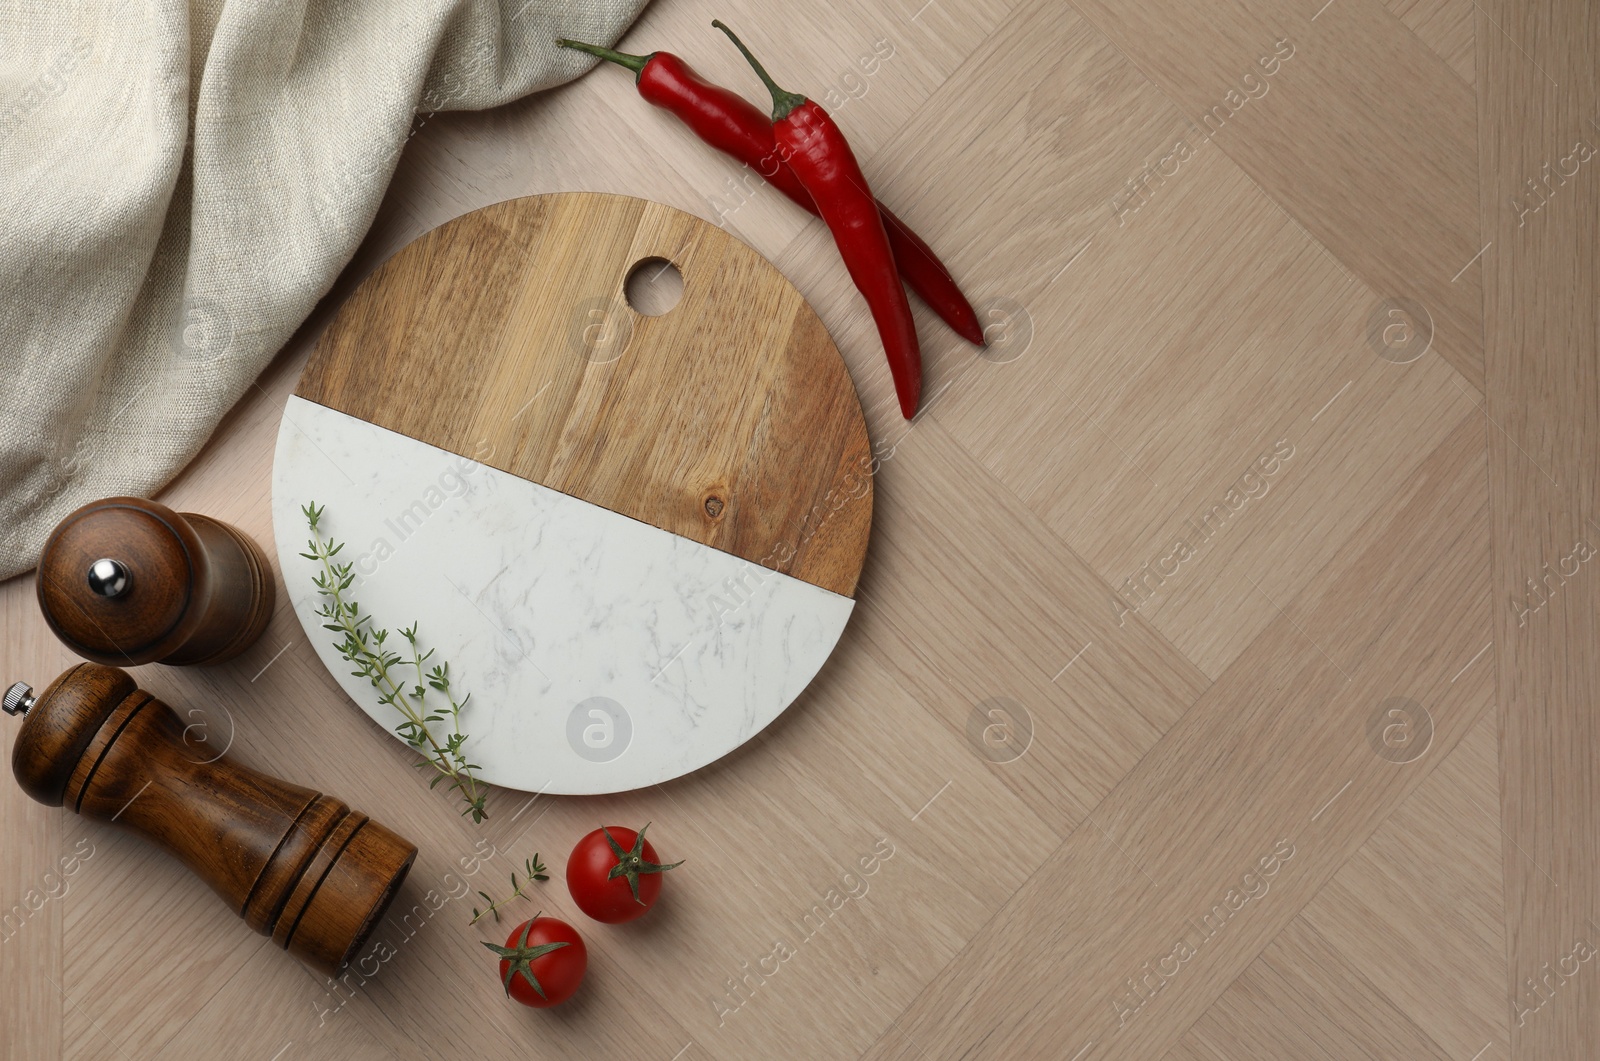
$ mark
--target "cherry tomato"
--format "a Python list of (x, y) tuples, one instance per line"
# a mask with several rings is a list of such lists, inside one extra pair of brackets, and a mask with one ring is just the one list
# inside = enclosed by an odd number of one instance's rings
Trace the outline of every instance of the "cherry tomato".
[(566, 874), (570, 893), (581, 910), (595, 920), (615, 924), (633, 920), (648, 912), (658, 899), (662, 885), (662, 873), (683, 863), (659, 864), (656, 851), (644, 837), (648, 824), (637, 833), (624, 827), (603, 827), (588, 834), (577, 843), (568, 860)]
[(513, 929), (504, 948), (485, 942), (484, 946), (500, 955), (499, 969), (502, 983), (509, 997), (527, 1006), (538, 1008), (554, 1006), (571, 997), (581, 983), (587, 968), (587, 951), (581, 936), (568, 924), (559, 919), (536, 916)]

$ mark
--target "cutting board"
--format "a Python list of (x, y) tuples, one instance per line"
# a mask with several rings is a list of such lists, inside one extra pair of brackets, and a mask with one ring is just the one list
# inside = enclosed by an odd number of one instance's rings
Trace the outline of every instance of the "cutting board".
[[(357, 288), (323, 336), (284, 412), (274, 461), (274, 527), (286, 588), (313, 647), (352, 699), (390, 732), (398, 718), (333, 650), (334, 635), (321, 627), (302, 504), (324, 505), (323, 533), (343, 543), (357, 579), (349, 594), (394, 636), (410, 623), (471, 699), (461, 723), (482, 779), (514, 789), (570, 794), (616, 792), (659, 783), (711, 763), (759, 733), (803, 691), (836, 645), (850, 615), (872, 521), (871, 452), (859, 401), (840, 354), (813, 310), (772, 264), (716, 226), (667, 206), (622, 196), (565, 192), (507, 201), (455, 219), (408, 245)], [(629, 303), (630, 279), (674, 269), (682, 276), (681, 301), (665, 312)]]

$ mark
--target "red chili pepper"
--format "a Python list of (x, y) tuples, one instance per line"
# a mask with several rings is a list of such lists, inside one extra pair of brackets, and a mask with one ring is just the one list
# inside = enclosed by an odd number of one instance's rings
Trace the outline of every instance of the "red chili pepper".
[[(561, 46), (581, 50), (635, 71), (638, 93), (647, 101), (676, 115), (706, 143), (751, 167), (787, 197), (814, 215), (822, 216), (812, 196), (776, 151), (771, 118), (737, 93), (704, 80), (676, 54), (659, 51), (639, 56), (565, 39), (558, 42)], [(962, 337), (980, 346), (987, 343), (973, 307), (928, 244), (880, 202), (883, 221), (900, 273), (907, 285)]]
[(849, 272), (871, 309), (886, 353), (904, 418), (914, 418), (920, 398), (922, 368), (919, 343), (910, 307), (896, 271), (896, 262), (877, 202), (842, 131), (821, 106), (801, 95), (780, 89), (738, 37), (718, 19), (712, 24), (730, 37), (770, 91), (773, 101), (773, 135), (777, 151), (813, 198), (832, 234)]

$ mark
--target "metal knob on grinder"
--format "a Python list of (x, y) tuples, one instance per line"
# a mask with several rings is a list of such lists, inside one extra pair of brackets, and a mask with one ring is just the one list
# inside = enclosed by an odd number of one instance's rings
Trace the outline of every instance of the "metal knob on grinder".
[(51, 629), (75, 654), (106, 665), (131, 666), (154, 662), (175, 665), (219, 663), (239, 655), (259, 638), (273, 612), (275, 590), (268, 561), (254, 541), (232, 526), (199, 514), (179, 514), (153, 500), (116, 496), (87, 504), (64, 518), (46, 541), (38, 566), (37, 590), (40, 607)]
[(36, 702), (32, 687), (24, 682), (16, 682), (4, 693), (3, 704), (3, 711), (9, 715), (25, 715)]
[(392, 900), (418, 852), (413, 844), (338, 800), (245, 767), (224, 756), (201, 758), (185, 740), (185, 725), (169, 706), (140, 690), (126, 671), (84, 662), (63, 673), (37, 698), (27, 683), (17, 682), (4, 693), (4, 711), (24, 719), (13, 748), (12, 769), (23, 790), (37, 801), (112, 823), (154, 842), (184, 863), (253, 928), (319, 971), (337, 977), (359, 951)]

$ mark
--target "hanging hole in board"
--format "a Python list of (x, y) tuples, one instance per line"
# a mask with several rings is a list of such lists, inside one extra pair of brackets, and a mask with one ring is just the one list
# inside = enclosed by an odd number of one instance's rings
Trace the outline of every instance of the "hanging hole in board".
[(672, 262), (660, 257), (648, 257), (635, 264), (625, 279), (624, 293), (630, 307), (643, 316), (661, 316), (676, 307), (683, 295), (684, 283), (682, 273)]

